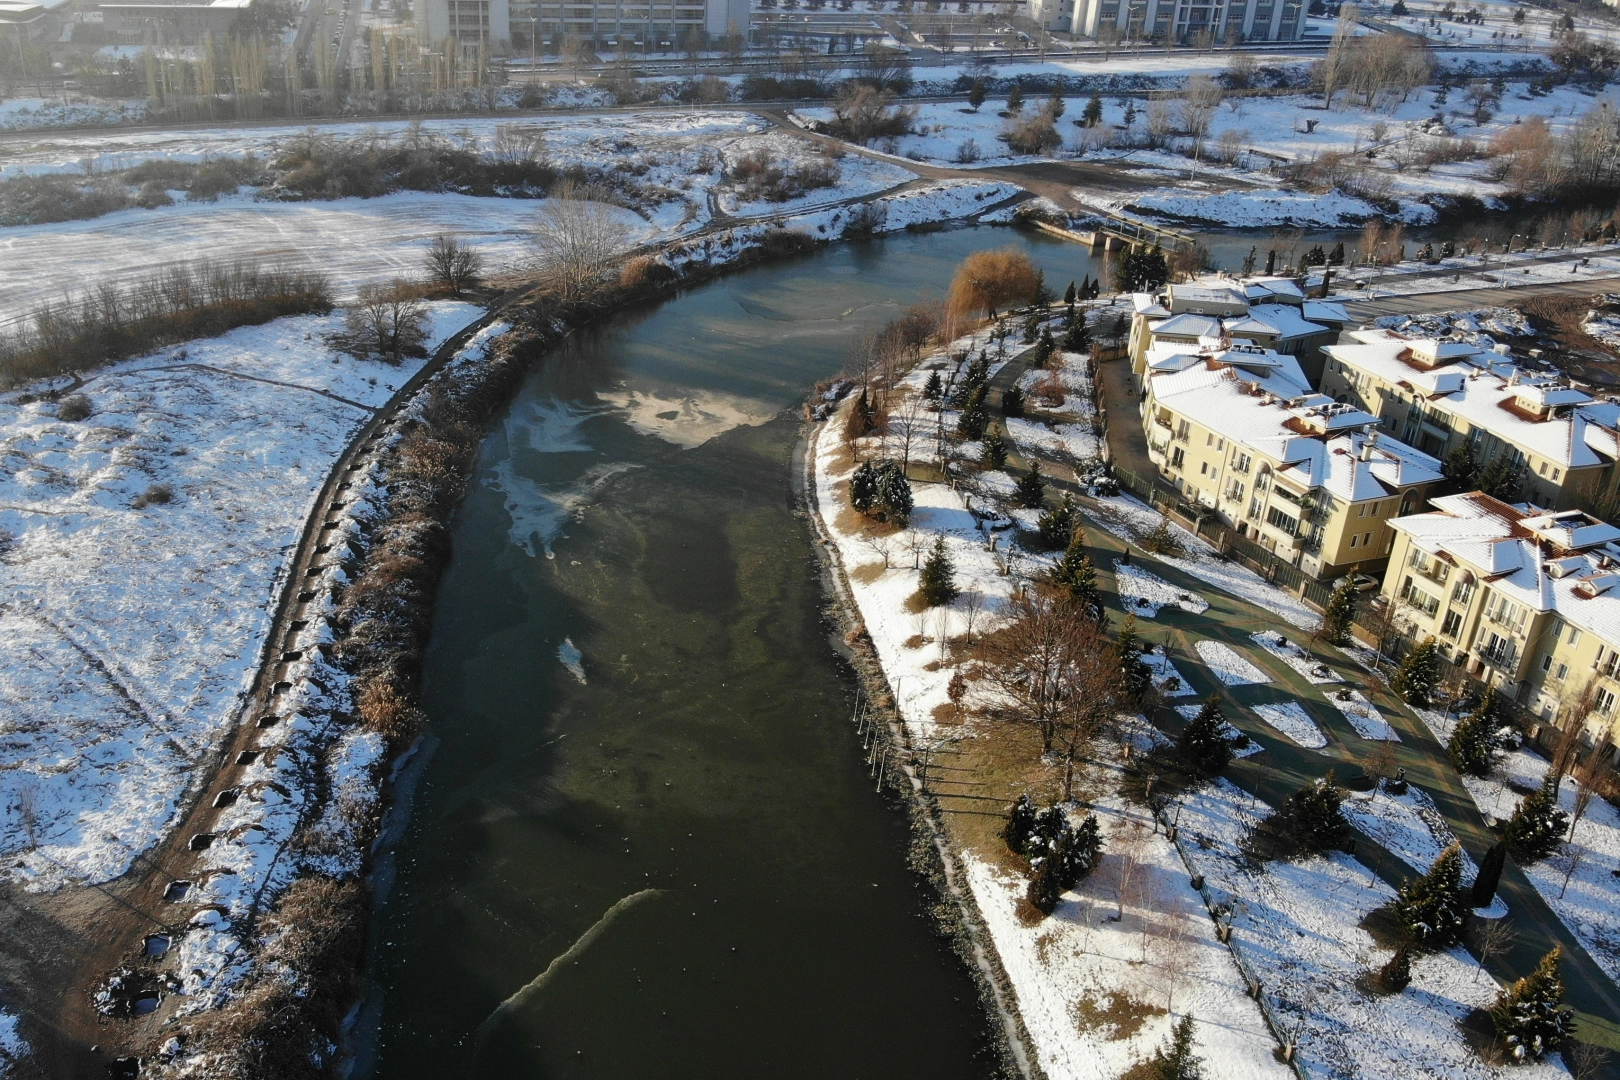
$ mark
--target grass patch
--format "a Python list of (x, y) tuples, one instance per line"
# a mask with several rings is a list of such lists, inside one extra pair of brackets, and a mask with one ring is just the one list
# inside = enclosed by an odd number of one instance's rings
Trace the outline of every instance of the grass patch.
[(1148, 1018), (1166, 1013), (1165, 1009), (1132, 997), (1127, 993), (1113, 991), (1100, 998), (1088, 994), (1075, 1004), (1074, 1011), (1076, 1024), (1081, 1032), (1099, 1034), (1108, 1041), (1118, 1041), (1131, 1038), (1139, 1032)]

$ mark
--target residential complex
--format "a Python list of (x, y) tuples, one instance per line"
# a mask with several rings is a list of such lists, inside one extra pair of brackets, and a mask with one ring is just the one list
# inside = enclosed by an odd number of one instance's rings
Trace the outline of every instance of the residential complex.
[(1296, 357), (1306, 378), (1313, 383), (1322, 375), (1322, 347), (1334, 341), (1350, 320), (1340, 304), (1307, 299), (1298, 284), (1289, 278), (1264, 277), (1240, 280), (1211, 278), (1167, 286), (1161, 295), (1135, 294), (1130, 350), (1135, 375), (1142, 377), (1146, 355), (1158, 343), (1172, 342), (1187, 346), (1242, 340)]
[(1211, 42), (1244, 41), (1290, 41), (1300, 39), (1305, 29), (1305, 4), (1300, 0), (1244, 0), (1229, 5), (1218, 0), (1030, 0), (1030, 16), (1048, 30), (1082, 37), (1195, 43), (1207, 34)]
[(1517, 470), (1517, 490), (1494, 492), (1555, 509), (1592, 508), (1611, 504), (1617, 479), (1615, 463), (1620, 456), (1620, 404), (1596, 400), (1553, 375), (1525, 371), (1509, 359), (1502, 345), (1489, 350), (1461, 341), (1416, 340), (1390, 330), (1373, 329), (1349, 332), (1349, 342), (1326, 347), (1327, 360), (1320, 386), (1323, 393), (1376, 415), (1384, 432), (1441, 458), (1466, 445), (1480, 470), (1500, 460)]
[(1378, 418), (1312, 391), (1295, 358), (1252, 344), (1233, 344), (1226, 348), (1190, 347), (1169, 340), (1156, 342), (1145, 357), (1143, 420), (1151, 457), (1189, 503), (1210, 508), (1220, 520), (1309, 575), (1329, 580), (1351, 570), (1379, 568), (1390, 549), (1389, 520), (1421, 507), (1430, 488), (1441, 479), (1439, 460), (1374, 431)]
[(1583, 724), (1588, 740), (1597, 741), (1614, 728), (1620, 691), (1620, 536), (1620, 530), (1580, 510), (1549, 512), (1525, 505), (1513, 505), (1477, 492), (1434, 499), (1432, 511), (1398, 518), (1389, 524), (1395, 538), (1382, 592), (1396, 601), (1396, 620), (1417, 640), (1432, 634), (1448, 658), (1474, 678), (1491, 683), (1539, 719), (1567, 728), (1572, 719)]
[(515, 39), (556, 52), (564, 38), (573, 37), (603, 48), (672, 49), (699, 38), (717, 38), (730, 33), (748, 34), (750, 19), (749, 0), (589, 0), (417, 0), (414, 17), (426, 40), (438, 41), (452, 35), (465, 46), (482, 43), (498, 53)]

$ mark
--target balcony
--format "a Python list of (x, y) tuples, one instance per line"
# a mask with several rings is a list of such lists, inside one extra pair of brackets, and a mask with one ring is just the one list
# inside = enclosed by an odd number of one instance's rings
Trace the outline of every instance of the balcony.
[(1483, 662), (1506, 672), (1511, 672), (1517, 665), (1517, 645), (1512, 641), (1498, 639), (1492, 642), (1475, 646), (1475, 655)]

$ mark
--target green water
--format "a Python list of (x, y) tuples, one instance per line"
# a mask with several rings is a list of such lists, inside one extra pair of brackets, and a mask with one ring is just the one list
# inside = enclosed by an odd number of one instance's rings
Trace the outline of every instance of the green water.
[[(1029, 249), (1058, 288), (1095, 269), (1081, 249), (996, 230), (962, 230), (831, 248), (787, 263), (746, 271), (617, 319), (545, 356), (490, 434), (454, 532), (455, 553), (441, 589), (424, 686), (436, 745), (417, 785), (410, 825), (396, 847), (399, 871), (380, 913), (374, 973), (381, 1018), (361, 1065), (383, 1079), (463, 1077), (724, 1078), (988, 1077), (998, 1066), (972, 980), (928, 916), (929, 893), (908, 867), (905, 814), (873, 789), (849, 721), (855, 683), (832, 646), (812, 539), (791, 485), (799, 403), (815, 381), (836, 372), (853, 342), (915, 300), (942, 293), (959, 258), (975, 249), (1013, 244)], [(619, 900), (650, 887), (660, 892), (631, 906), (503, 1018), (479, 1031), (500, 1003), (539, 976)], [(566, 640), (580, 651), (583, 682), (566, 666)]]

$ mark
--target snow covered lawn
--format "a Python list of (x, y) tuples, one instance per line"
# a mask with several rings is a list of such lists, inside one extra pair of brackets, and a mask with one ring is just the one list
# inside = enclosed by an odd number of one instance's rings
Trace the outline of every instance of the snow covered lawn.
[(1325, 684), (1343, 682), (1342, 676), (1311, 656), (1309, 652), (1283, 635), (1272, 631), (1261, 631), (1250, 636), (1252, 640), (1314, 684)]
[(1346, 687), (1327, 691), (1327, 700), (1342, 712), (1357, 734), (1365, 739), (1397, 742), (1401, 741), (1397, 732), (1379, 713), (1369, 700), (1358, 691)]
[[(1298, 628), (1309, 632), (1320, 624), (1320, 616), (1292, 593), (1264, 581), (1260, 576), (1239, 563), (1220, 558), (1210, 545), (1172, 523), (1171, 527), (1184, 552), (1180, 556), (1153, 555), (1158, 559), (1223, 591), (1279, 617)], [(1086, 516), (1111, 533), (1133, 544), (1139, 544), (1159, 523), (1161, 515), (1134, 497), (1122, 495), (1098, 499), (1086, 507)]]
[(1156, 648), (1155, 652), (1142, 654), (1142, 660), (1152, 672), (1154, 685), (1164, 697), (1178, 697), (1193, 696), (1195, 692), (1161, 648)]
[(1206, 639), (1195, 643), (1194, 648), (1215, 677), (1226, 686), (1233, 686), (1268, 683), (1272, 680), (1235, 650), (1226, 644)]
[[(284, 319), (113, 366), (90, 377), (82, 388), (93, 414), (78, 423), (58, 420), (52, 403), (0, 400), (0, 535), (6, 536), (0, 576), (0, 872), (34, 889), (114, 877), (164, 832), (197, 765), (210, 761), (255, 668), (283, 563), (332, 461), (350, 436), (421, 361), (396, 368), (329, 355), (320, 338), (342, 322), (335, 314)], [(471, 304), (433, 304), (432, 345), (479, 315)]]
[(1475, 973), (1475, 962), (1460, 948), (1412, 960), (1412, 985), (1402, 993), (1384, 996), (1362, 992), (1357, 980), (1389, 959), (1390, 950), (1379, 947), (1360, 925), (1366, 914), (1394, 899), (1394, 891), (1351, 857), (1339, 852), (1294, 863), (1274, 862), (1250, 870), (1241, 849), (1246, 829), (1270, 810), (1225, 780), (1188, 794), (1181, 805), (1179, 823), (1189, 857), (1206, 878), (1213, 900), (1230, 911), (1237, 949), (1263, 985), (1266, 1001), (1281, 1024), (1297, 1035), (1301, 1056), (1312, 1076), (1344, 1078), (1432, 1078), (1436, 1080), (1554, 1080), (1567, 1075), (1555, 1062), (1526, 1066), (1487, 1066), (1466, 1044), (1456, 1024), (1473, 1009), (1489, 1006), (1498, 991), (1493, 979)]
[[(1395, 795), (1386, 790), (1383, 784), (1370, 793), (1350, 793), (1342, 804), (1342, 809), (1351, 824), (1415, 870), (1425, 873), (1456, 837), (1428, 794), (1414, 784), (1408, 783), (1406, 793)], [(1469, 884), (1477, 874), (1477, 868), (1467, 853), (1463, 852), (1464, 869), (1463, 880)]]
[(1299, 703), (1290, 701), (1277, 703), (1251, 705), (1251, 710), (1265, 723), (1299, 746), (1309, 749), (1319, 749), (1327, 745), (1328, 740)]
[(1162, 607), (1173, 606), (1193, 614), (1201, 614), (1210, 606), (1202, 596), (1179, 588), (1167, 581), (1133, 564), (1122, 564), (1116, 560), (1113, 568), (1121, 604), (1125, 611), (1146, 618), (1155, 618)]

